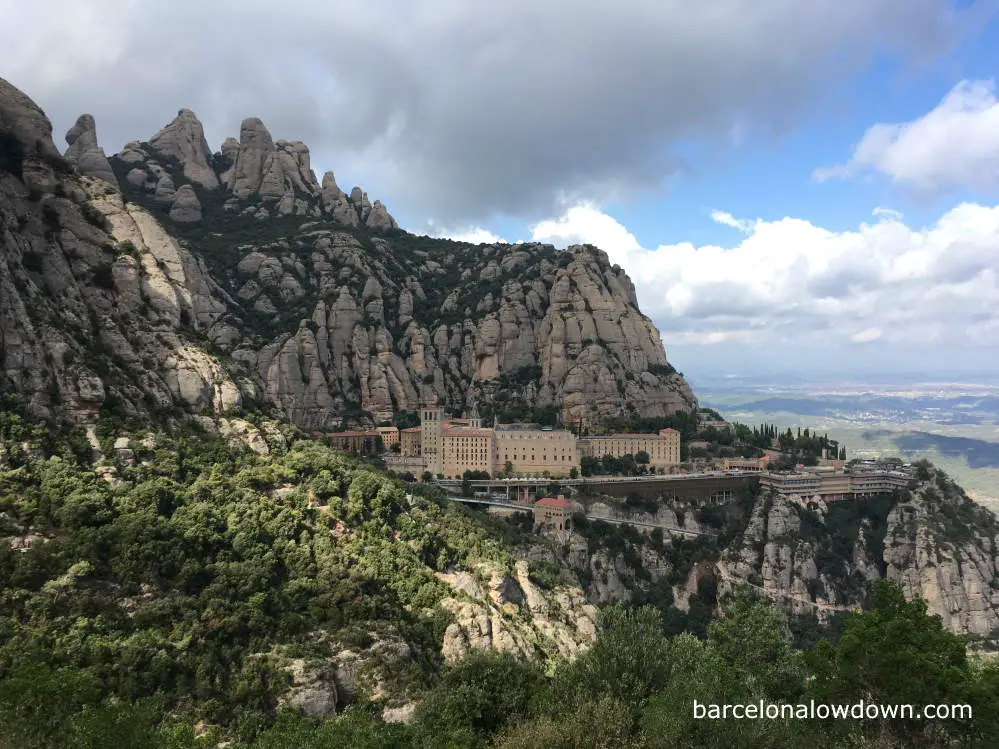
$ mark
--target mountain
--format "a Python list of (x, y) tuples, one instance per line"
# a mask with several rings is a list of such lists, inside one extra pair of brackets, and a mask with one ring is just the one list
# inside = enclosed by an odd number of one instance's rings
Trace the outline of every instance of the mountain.
[(133, 142), (108, 159), (99, 146), (93, 117), (82, 115), (68, 134), (64, 158), (51, 139), (51, 125), (38, 105), (8, 83), (0, 80), (0, 215), (3, 227), (0, 316), (0, 387), (26, 396), (36, 414), (85, 421), (103, 408), (128, 416), (222, 413), (252, 404), (274, 407), (305, 428), (385, 420), (434, 398), (457, 412), (474, 402), (488, 415), (570, 421), (626, 417), (663, 417), (697, 407), (689, 386), (668, 362), (659, 333), (638, 308), (633, 282), (598, 249), (580, 245), (563, 252), (542, 244), (475, 245), (412, 235), (400, 230), (382, 203), (356, 187), (345, 194), (330, 172), (317, 182), (305, 144), (273, 139), (260, 119), (244, 119), (239, 134), (212, 154), (195, 114), (186, 109), (146, 142)]
[[(736, 726), (689, 725), (691, 696), (727, 704), (799, 699), (807, 682), (779, 613), (761, 604), (716, 621), (724, 606), (747, 591), (783, 610), (799, 647), (836, 633), (848, 611), (868, 605), (884, 579), (896, 582), (899, 599), (870, 619), (906, 636), (925, 631), (955, 654), (945, 683), (976, 683), (975, 692), (932, 692), (912, 704), (972, 702), (988, 737), (990, 681), (964, 662), (965, 640), (992, 647), (999, 623), (999, 524), (941, 472), (923, 464), (909, 488), (884, 497), (826, 504), (765, 496), (748, 481), (730, 503), (576, 495), (591, 517), (611, 512), (700, 534), (693, 540), (577, 517), (569, 540), (533, 532), (529, 517), (502, 519), (453, 504), (436, 486), (404, 482), (307, 437), (309, 428), (385, 420), (435, 398), (456, 411), (474, 403), (482, 414), (555, 420), (662, 419), (698, 408), (689, 386), (669, 363), (656, 329), (639, 310), (631, 280), (597, 248), (469, 244), (408, 234), (358, 187), (344, 193), (331, 173), (317, 181), (304, 143), (275, 140), (257, 118), (212, 153), (194, 112), (183, 110), (155, 135), (108, 157), (100, 146), (93, 117), (80, 115), (59, 154), (46, 115), (27, 96), (0, 79), (0, 608), (10, 613), (0, 625), (0, 745), (68, 746), (70, 737), (87, 736), (92, 746), (313, 746), (311, 730), (360, 731), (322, 745), (503, 746), (619, 746), (698, 745), (686, 735), (718, 730), (710, 746), (731, 746)], [(328, 721), (321, 726), (278, 717), (279, 738), (259, 743), (282, 706)], [(569, 726), (561, 741), (517, 739), (532, 719), (547, 737)], [(902, 594), (923, 599), (939, 620), (908, 614)], [(776, 653), (788, 691), (764, 691)], [(757, 745), (792, 746), (777, 738)]]

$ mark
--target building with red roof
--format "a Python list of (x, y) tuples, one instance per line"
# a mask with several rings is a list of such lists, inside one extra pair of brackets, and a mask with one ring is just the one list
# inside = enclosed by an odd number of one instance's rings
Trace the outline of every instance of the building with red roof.
[(534, 523), (535, 529), (549, 528), (556, 531), (563, 532), (570, 531), (572, 523), (573, 505), (560, 494), (558, 497), (547, 497), (537, 500), (533, 505)]

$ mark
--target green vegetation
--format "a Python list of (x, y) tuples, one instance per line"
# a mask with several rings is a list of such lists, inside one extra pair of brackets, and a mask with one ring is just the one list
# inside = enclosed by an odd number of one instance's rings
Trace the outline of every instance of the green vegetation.
[(106, 217), (90, 203), (87, 202), (80, 205), (81, 212), (87, 222), (99, 229), (106, 231), (110, 229), (110, 225)]
[[(318, 443), (300, 439), (281, 452), (263, 457), (193, 432), (157, 436), (149, 447), (136, 447), (136, 465), (122, 469), (122, 482), (112, 485), (98, 478), (87, 464), (89, 448), (81, 436), (34, 425), (14, 410), (0, 411), (0, 429), (9, 470), (0, 472), (0, 536), (36, 538), (24, 553), (0, 546), (0, 679), (22, 678), (40, 682), (70, 671), (85, 680), (86, 705), (157, 704), (153, 714), (176, 714), (191, 724), (200, 718), (246, 738), (267, 725), (289, 680), (286, 652), (316, 663), (331, 659), (337, 647), (396, 636), (412, 646), (412, 659), (379, 666), (395, 695), (430, 686), (440, 669), (440, 640), (448, 618), (433, 607), (447, 589), (432, 573), (477, 558), (509, 563), (506, 547), (516, 541), (454, 506), (439, 504), (438, 489), (412, 487), (423, 499), (406, 507), (401, 484)], [(117, 430), (99, 428), (105, 452)], [(77, 724), (71, 701), (66, 708), (66, 726)], [(39, 461), (33, 451), (53, 457)]]
[[(897, 584), (878, 582), (870, 611), (849, 616), (838, 644), (823, 641), (803, 653), (792, 648), (784, 617), (769, 606), (745, 597), (736, 599), (701, 639), (690, 634), (668, 635), (661, 615), (652, 607), (606, 609), (597, 643), (572, 662), (559, 664), (551, 676), (506, 654), (476, 654), (443, 670), (435, 685), (426, 691), (410, 725), (388, 725), (358, 706), (324, 722), (285, 711), (251, 738), (236, 738), (235, 746), (256, 749), (350, 747), (461, 747), (538, 748), (615, 747), (766, 748), (991, 747), (999, 726), (999, 665), (969, 661), (958, 638), (943, 631), (938, 618), (926, 616), (923, 602), (906, 603)], [(0, 683), (0, 718), (5, 731), (0, 746), (57, 747), (185, 748), (214, 746), (221, 736), (216, 729), (198, 737), (177, 715), (164, 717), (157, 699), (100, 702), (100, 685), (79, 670), (54, 671), (32, 666), (19, 668)], [(694, 700), (703, 705), (772, 703), (793, 705), (870, 703), (970, 705), (975, 718), (930, 721), (889, 719), (847, 720), (782, 717), (762, 720), (700, 719), (694, 716)]]
[[(480, 653), (445, 667), (439, 648), (450, 617), (436, 604), (450, 591), (434, 574), (486, 560), (509, 570), (527, 515), (510, 522), (445, 503), (435, 486), (402, 484), (287, 427), (263, 456), (209, 437), (194, 427), (132, 441), (136, 464), (119, 468), (119, 481), (110, 484), (94, 474), (90, 446), (82, 430), (57, 430), (31, 421), (8, 399), (0, 410), (0, 439), (7, 454), (0, 475), (0, 536), (34, 538), (27, 551), (0, 548), (0, 747), (213, 747), (224, 738), (236, 749), (294, 747), (776, 747), (989, 746), (999, 727), (999, 666), (968, 661), (962, 642), (891, 583), (876, 583), (866, 613), (839, 617), (832, 632), (803, 616), (788, 622), (775, 608), (741, 595), (726, 604), (724, 619), (713, 619), (720, 592), (712, 561), (741, 535), (757, 498), (748, 484), (730, 504), (697, 508), (697, 520), (719, 531), (719, 536), (666, 542), (661, 531), (645, 536), (633, 527), (575, 518), (589, 556), (621, 557), (634, 574), (631, 605), (604, 608), (597, 643), (572, 661), (533, 665), (506, 654)], [(941, 721), (699, 720), (693, 717), (693, 700), (702, 704), (772, 702), (969, 704), (976, 717)], [(358, 697), (339, 696), (336, 716), (321, 721), (280, 707), (295, 659), (321, 672), (343, 648), (374, 655), (380, 642), (406, 642), (409, 658), (372, 657), (360, 665)], [(824, 520), (801, 510), (801, 540), (844, 559), (861, 532), (873, 547), (883, 535), (887, 514), (903, 495), (829, 506)], [(530, 579), (545, 591), (573, 582), (566, 566), (555, 561), (531, 563)], [(387, 725), (379, 715), (386, 704), (417, 703), (410, 725)], [(110, 455), (123, 424), (107, 418), (97, 426), (102, 453)], [(697, 589), (685, 613), (673, 606), (673, 591), (696, 571)], [(668, 572), (659, 578), (646, 568), (644, 546), (660, 555)], [(936, 472), (941, 507), (958, 489)], [(957, 506), (954, 522), (975, 521)]]

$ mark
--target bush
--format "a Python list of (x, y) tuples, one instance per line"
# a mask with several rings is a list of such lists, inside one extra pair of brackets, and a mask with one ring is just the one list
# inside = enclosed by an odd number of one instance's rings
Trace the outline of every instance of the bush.
[(88, 223), (106, 232), (109, 228), (109, 223), (105, 216), (90, 203), (84, 203), (81, 207), (81, 212)]

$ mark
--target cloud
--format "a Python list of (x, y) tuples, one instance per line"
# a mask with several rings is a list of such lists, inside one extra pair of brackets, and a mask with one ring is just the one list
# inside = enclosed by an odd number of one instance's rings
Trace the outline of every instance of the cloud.
[(183, 106), (196, 110), (213, 145), (238, 132), (241, 118), (259, 115), (277, 138), (305, 140), (318, 169), (333, 168), (344, 184), (358, 183), (387, 202), (398, 218), (436, 216), (447, 226), (487, 223), (495, 215), (535, 221), (555, 214), (560, 196), (597, 201), (659, 186), (680, 162), (674, 144), (695, 141), (722, 150), (736, 142), (784, 132), (804, 117), (811, 117), (878, 53), (907, 61), (925, 61), (944, 53), (983, 22), (986, 0), (959, 11), (950, 0), (813, 0), (752, 0), (577, 2), (462, 3), (452, 1), (302, 0), (291, 11), (260, 0), (154, 3), (117, 0), (27, 2), (0, 0), (0, 71), (47, 109), (60, 136), (82, 111), (94, 113), (103, 146), (113, 152), (128, 140), (148, 138)]
[(924, 348), (930, 356), (934, 345), (999, 346), (999, 267), (995, 261), (995, 247), (999, 245), (999, 208), (967, 203), (956, 206), (926, 228), (909, 228), (895, 211), (876, 211), (877, 221), (850, 231), (834, 232), (798, 218), (744, 221), (723, 212), (712, 214), (716, 221), (746, 229), (746, 235), (735, 246), (698, 246), (688, 243), (668, 244), (652, 249), (642, 248), (628, 229), (593, 205), (575, 206), (560, 218), (534, 225), (531, 238), (564, 247), (574, 243), (593, 243), (601, 248), (633, 278), (641, 308), (658, 326), (668, 344), (739, 343), (774, 346), (775, 353), (784, 344), (832, 349), (861, 342)]
[(880, 172), (896, 182), (906, 184), (926, 193), (935, 193), (964, 188), (987, 192), (999, 188), (999, 102), (996, 98), (994, 83), (990, 81), (962, 81), (950, 91), (932, 111), (910, 122), (890, 124), (877, 124), (870, 128), (855, 148), (849, 161), (842, 165), (814, 170), (816, 180), (852, 178), (872, 171)]
[(472, 244), (484, 244), (507, 243), (507, 241), (495, 234), (485, 229), (477, 227), (469, 227), (462, 230), (452, 230), (442, 229), (432, 231), (431, 236), (451, 239), (460, 242), (466, 242)]
[(739, 220), (727, 212), (715, 210), (711, 214), (711, 219), (717, 223), (735, 228), (745, 233), (751, 233), (753, 226), (753, 222)]

